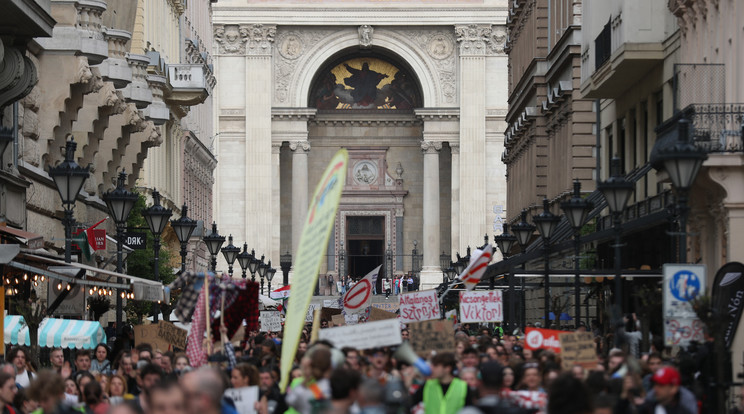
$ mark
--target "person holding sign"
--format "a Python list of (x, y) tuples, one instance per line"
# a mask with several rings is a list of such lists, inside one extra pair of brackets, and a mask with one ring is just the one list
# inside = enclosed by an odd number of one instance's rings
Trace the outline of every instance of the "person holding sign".
[(434, 356), (431, 361), (432, 371), (432, 378), (427, 381), (412, 397), (412, 407), (423, 401), (425, 414), (457, 414), (465, 405), (472, 405), (474, 398), (474, 393), (463, 380), (454, 377), (453, 372), (456, 367), (456, 362), (454, 354), (449, 352), (442, 352)]

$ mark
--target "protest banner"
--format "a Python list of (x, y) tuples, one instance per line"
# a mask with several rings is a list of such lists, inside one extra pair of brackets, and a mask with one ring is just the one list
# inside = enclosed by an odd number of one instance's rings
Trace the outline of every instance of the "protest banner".
[(260, 332), (281, 332), (282, 328), (280, 312), (276, 311), (260, 311), (260, 317), (259, 315), (260, 325)]
[(305, 322), (308, 323), (313, 323), (314, 311), (319, 309), (322, 307), (321, 304), (315, 303), (311, 303), (308, 307), (305, 318)]
[(470, 292), (464, 291), (460, 291), (460, 321), (464, 323), (477, 322), (499, 322), (503, 321), (503, 310), (502, 293), (499, 289), (492, 291), (474, 291)]
[(148, 325), (137, 325), (133, 326), (135, 343), (149, 343), (155, 350), (165, 351), (169, 350), (169, 343), (163, 339), (159, 337), (158, 333), (159, 331), (159, 324), (150, 324)]
[(525, 330), (525, 348), (533, 350), (542, 349), (548, 349), (552, 350), (556, 353), (560, 353), (561, 351), (559, 336), (557, 336), (565, 331), (563, 331), (528, 327)]
[(371, 307), (373, 307), (384, 310), (390, 312), (394, 312), (394, 313), (398, 311), (400, 307), (400, 303), (397, 301), (393, 302), (372, 303)]
[(226, 389), (224, 395), (232, 400), (235, 404), (236, 411), (240, 414), (255, 414), (255, 404), (258, 400), (259, 390), (259, 386), (248, 386), (250, 387), (232, 388)]
[(333, 315), (338, 315), (342, 313), (342, 309), (323, 307), (320, 309), (321, 315), (320, 313), (321, 320), (331, 321)]
[(368, 316), (368, 321), (374, 321), (390, 319), (397, 319), (398, 315), (394, 312), (390, 312), (374, 307), (370, 307), (369, 318)]
[(355, 314), (351, 313), (353, 314), (344, 314), (346, 326), (347, 325), (355, 325), (359, 323), (359, 314)]
[(339, 300), (331, 299), (326, 299), (324, 300), (323, 301), (323, 307), (340, 309), (341, 307), (341, 303), (340, 305)]
[(560, 345), (561, 351), (562, 369), (569, 372), (574, 365), (579, 365), (585, 368), (590, 369), (595, 368), (598, 362), (595, 343), (593, 334), (589, 332), (564, 332), (559, 334)]
[(287, 311), (282, 347), (280, 369), (281, 373), (279, 386), (282, 393), (286, 391), (290, 374), (298, 347), (302, 329), (305, 323), (305, 316), (314, 292), (321, 263), (325, 256), (325, 251), (335, 220), (336, 214), (345, 182), (348, 159), (348, 152), (344, 149), (340, 149), (334, 156), (323, 174), (310, 202), (297, 250), (292, 289), (292, 303)]
[(439, 305), (435, 289), (422, 291), (412, 292), (400, 295), (400, 321), (405, 323), (437, 319), (441, 317)]
[(423, 357), (428, 357), (432, 351), (441, 352), (453, 352), (455, 348), (454, 336), (453, 334), (454, 330), (452, 321), (446, 320), (428, 320), (430, 321), (416, 322), (408, 324), (409, 334), (409, 341), (411, 346), (415, 352)]
[(334, 327), (342, 326), (346, 326), (345, 316), (341, 314), (336, 314), (338, 315), (332, 315), (331, 320)]
[(158, 322), (158, 329), (157, 333), (158, 337), (175, 348), (186, 349), (186, 344), (188, 332), (185, 330), (174, 325), (173, 323), (162, 320)]
[[(319, 339), (326, 340), (333, 344), (338, 349), (345, 347), (355, 348), (360, 350), (381, 347), (397, 345), (402, 343), (400, 332), (400, 326), (398, 321), (390, 319), (381, 321), (369, 322), (364, 324), (350, 325), (319, 330)], [(452, 329), (450, 325), (450, 336), (452, 336)]]

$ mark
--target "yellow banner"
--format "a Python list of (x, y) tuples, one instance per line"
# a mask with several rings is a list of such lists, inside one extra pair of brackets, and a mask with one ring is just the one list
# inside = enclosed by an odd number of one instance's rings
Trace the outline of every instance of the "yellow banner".
[(317, 281), (319, 268), (324, 257), (345, 182), (348, 159), (348, 153), (344, 148), (336, 153), (323, 175), (315, 191), (309, 207), (299, 244), (291, 289), (291, 296), (286, 315), (282, 348), (280, 390), (285, 392), (307, 313)]

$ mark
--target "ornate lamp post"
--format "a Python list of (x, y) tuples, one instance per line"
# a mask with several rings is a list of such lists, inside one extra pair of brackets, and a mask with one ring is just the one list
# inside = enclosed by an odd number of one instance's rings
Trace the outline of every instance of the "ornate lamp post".
[(251, 254), (247, 252), (247, 243), (244, 243), (243, 251), (239, 255), (238, 253), (237, 259), (242, 270), (242, 278), (246, 280), (247, 274), (246, 276), (246, 271), (249, 267), (252, 258)]
[(216, 267), (217, 263), (216, 258), (219, 252), (221, 247), (225, 240), (225, 237), (220, 235), (217, 230), (216, 222), (213, 222), (212, 227), (212, 232), (209, 234), (203, 237), (205, 243), (211, 256), (212, 271), (216, 273)]
[[(459, 256), (459, 254), (457, 255), (458, 259), (452, 266), (455, 272), (455, 276), (459, 276), (464, 271), (467, 266), (469, 259), (469, 253), (468, 254), (465, 258)], [(450, 278), (451, 282), (455, 278)], [(468, 251), (469, 251), (469, 247), (468, 246)]]
[[(535, 230), (535, 226), (526, 221), (527, 217), (527, 211), (522, 209), (520, 221), (512, 226), (512, 230), (516, 237), (522, 254), (524, 254), (527, 246)], [(521, 318), (520, 323), (521, 327), (524, 327), (526, 323), (526, 317), (524, 296), (524, 278), (521, 278), (521, 312), (520, 310)], [(522, 263), (522, 270), (526, 270), (526, 263)]]
[[(288, 251), (280, 256), (280, 265), (283, 275), (283, 282), (284, 286), (289, 285), (288, 275), (291, 269), (292, 261), (292, 254)], [(343, 275), (340, 269), (340, 263), (339, 265), (339, 277), (343, 282)]]
[(222, 248), (221, 251), (228, 265), (228, 273), (232, 279), (233, 273), (233, 265), (235, 261), (240, 253), (240, 248), (233, 245), (233, 239), (232, 235), (229, 235), (228, 240), (228, 245)]
[(676, 208), (680, 223), (679, 238), (679, 263), (687, 263), (686, 228), (688, 209), (688, 197), (689, 191), (703, 163), (708, 158), (704, 150), (689, 142), (689, 120), (683, 119), (678, 122), (678, 141), (672, 146), (660, 150), (659, 158), (663, 163), (675, 189), (677, 201)]
[[(517, 237), (508, 233), (508, 224), (504, 223), (502, 227), (502, 234), (494, 236), (494, 240), (498, 248), (502, 253), (505, 260), (508, 257), (512, 247), (517, 241)], [(509, 324), (510, 330), (513, 330), (515, 325), (515, 299), (514, 301), (515, 293), (515, 277), (510, 267), (508, 276), (509, 280)]]
[(171, 225), (180, 243), (181, 271), (185, 271), (187, 251), (187, 244), (191, 236), (197, 225), (197, 221), (192, 219), (187, 216), (188, 211), (186, 204), (183, 204), (181, 212), (181, 217), (171, 221)]
[(253, 248), (251, 251), (250, 257), (251, 255), (251, 260), (249, 264), (248, 265), (248, 269), (251, 274), (252, 278), (252, 282), (255, 282), (255, 276), (256, 272), (258, 269), (261, 262), (256, 258), (255, 250)]
[[(598, 188), (606, 200), (610, 211), (613, 217), (613, 227), (615, 234), (614, 254), (615, 286), (615, 324), (618, 329), (622, 325), (622, 309), (621, 236), (622, 231), (621, 224), (621, 220), (623, 212), (634, 189), (634, 185), (625, 179), (621, 174), (621, 160), (616, 157), (611, 160), (611, 177), (598, 185)], [(615, 340), (616, 345), (619, 345), (620, 338), (617, 334)]]
[(581, 320), (581, 311), (580, 306), (581, 298), (580, 275), (580, 248), (581, 244), (580, 239), (581, 233), (581, 229), (586, 222), (588, 214), (593, 207), (593, 203), (581, 197), (581, 183), (577, 178), (574, 182), (574, 190), (573, 197), (567, 201), (561, 202), (561, 208), (574, 231), (574, 266), (575, 270), (574, 289), (576, 328)]
[(448, 270), (452, 267), (452, 263), (451, 258), (449, 255), (444, 252), (440, 255), (440, 267), (443, 273), (443, 283), (447, 283), (448, 277)]
[[(85, 181), (89, 176), (89, 169), (80, 166), (73, 160), (77, 145), (72, 137), (66, 144), (65, 155), (65, 160), (57, 166), (49, 167), (48, 173), (53, 180), (61, 198), (64, 210), (64, 217), (62, 221), (65, 231), (65, 263), (71, 263), (72, 226), (74, 225), (73, 211), (75, 206), (76, 199)], [(3, 145), (0, 152), (0, 159), (5, 148)]]
[(418, 255), (417, 246), (418, 242), (417, 240), (413, 240), (413, 246), (414, 246), (411, 254), (412, 260), (412, 272), (414, 273), (418, 273), (419, 271), (419, 263), (420, 263)]
[(264, 263), (265, 256), (263, 255), (262, 254), (261, 259), (258, 268), (258, 272), (260, 279), (261, 294), (265, 293), (264, 292), (264, 279), (269, 267), (266, 263)]
[[(115, 189), (102, 195), (102, 199), (106, 202), (108, 209), (112, 216), (116, 224), (117, 254), (117, 264), (116, 271), (121, 274), (123, 267), (123, 237), (127, 219), (134, 205), (140, 196), (125, 189), (126, 173), (122, 170), (117, 179), (117, 185)], [(117, 333), (121, 334), (122, 324), (123, 293), (120, 288), (117, 293), (116, 308), (116, 321)], [(121, 277), (116, 282), (122, 283)]]
[[(152, 194), (154, 205), (146, 209), (142, 213), (154, 238), (154, 275), (156, 281), (160, 282), (159, 269), (159, 255), (161, 246), (160, 241), (161, 235), (165, 228), (172, 214), (172, 210), (164, 207), (160, 204), (160, 193), (155, 189)], [(155, 302), (153, 321), (158, 322), (159, 304)]]
[(277, 270), (276, 268), (271, 267), (271, 261), (269, 261), (268, 264), (268, 268), (266, 272), (266, 278), (268, 282), (268, 287), (267, 292), (270, 297), (271, 289), (271, 282)]
[(548, 199), (544, 197), (543, 202), (544, 211), (533, 219), (539, 232), (543, 238), (544, 246), (544, 266), (545, 270), (544, 291), (544, 308), (545, 326), (547, 327), (549, 323), (550, 305), (550, 265), (549, 261), (551, 236), (561, 218), (550, 211)]

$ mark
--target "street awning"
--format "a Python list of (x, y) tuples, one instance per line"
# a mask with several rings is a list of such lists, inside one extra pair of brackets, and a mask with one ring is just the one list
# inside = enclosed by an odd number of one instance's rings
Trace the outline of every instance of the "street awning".
[(9, 236), (30, 249), (34, 249), (43, 248), (44, 241), (42, 236), (37, 234), (6, 226), (0, 226), (0, 233), (6, 236)]
[[(46, 318), (40, 323), (38, 338), (38, 345), (42, 347), (57, 347), (75, 349), (94, 349), (98, 343), (106, 343), (106, 335), (100, 323), (96, 321), (88, 321)], [(29, 330), (23, 317), (18, 315), (7, 315), (4, 319), (4, 343), (8, 344), (30, 346)]]

